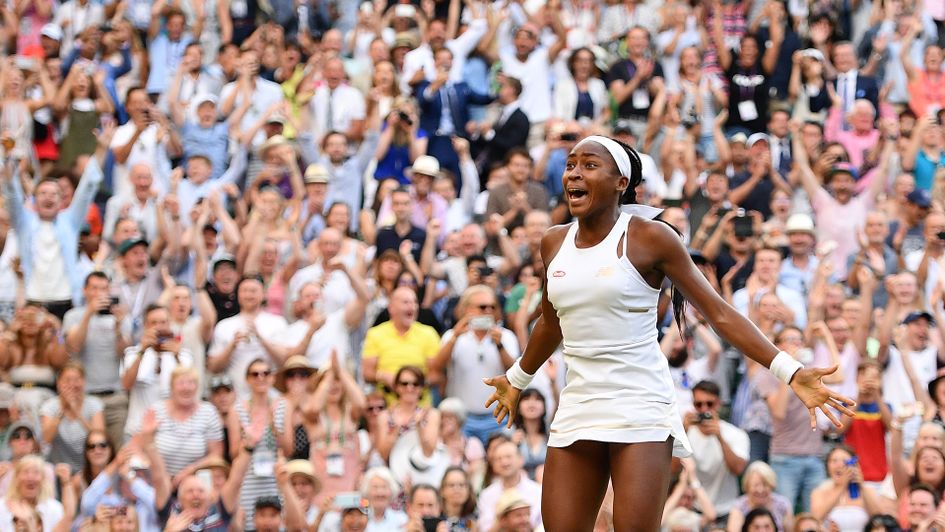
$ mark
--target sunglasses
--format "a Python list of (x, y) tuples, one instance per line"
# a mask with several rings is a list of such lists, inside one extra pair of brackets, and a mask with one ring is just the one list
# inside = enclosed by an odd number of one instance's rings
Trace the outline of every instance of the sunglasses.
[(397, 384), (398, 386), (409, 387), (419, 388), (422, 387), (422, 383), (421, 385), (418, 381), (398, 381)]
[(286, 372), (285, 377), (286, 379), (305, 378), (309, 377), (311, 373), (305, 370), (291, 370)]
[(496, 307), (494, 304), (481, 304), (483, 305), (478, 305), (476, 306), (479, 310), (484, 312), (487, 311), (494, 311)]
[(693, 401), (693, 405), (696, 409), (705, 408), (712, 408), (716, 405), (716, 401), (695, 401), (694, 403)]
[(264, 370), (262, 371), (251, 371), (247, 373), (247, 376), (257, 378), (263, 378), (268, 377), (272, 374), (271, 370)]
[(97, 449), (101, 449), (103, 450), (108, 448), (109, 444), (106, 442), (97, 442), (93, 443), (90, 443), (86, 445), (86, 450), (90, 450), (89, 451)]
[(367, 411), (372, 412), (379, 412), (385, 410), (386, 406), (384, 405), (372, 405), (374, 406), (369, 406), (367, 407)]
[(12, 440), (30, 440), (34, 438), (33, 434), (31, 432), (24, 430), (20, 430), (13, 433), (10, 438)]

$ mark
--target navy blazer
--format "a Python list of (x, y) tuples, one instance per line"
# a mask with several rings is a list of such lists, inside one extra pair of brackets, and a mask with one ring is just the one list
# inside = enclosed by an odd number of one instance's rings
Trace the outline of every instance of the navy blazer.
[(457, 136), (468, 137), (465, 127), (469, 119), (469, 108), (470, 104), (485, 105), (490, 103), (495, 99), (490, 95), (477, 93), (471, 90), (465, 82), (454, 83), (450, 86), (445, 85), (427, 98), (425, 94), (426, 90), (432, 83), (426, 79), (416, 86), (414, 94), (419, 103), (420, 111), (420, 127), (432, 135), (436, 133), (439, 129), (443, 111), (443, 91), (449, 90), (450, 110)]
[[(867, 99), (872, 103), (878, 114), (879, 110), (879, 84), (875, 78), (871, 76), (866, 76), (857, 72), (855, 95), (855, 99)], [(835, 91), (837, 88), (838, 82), (836, 78), (832, 81)]]

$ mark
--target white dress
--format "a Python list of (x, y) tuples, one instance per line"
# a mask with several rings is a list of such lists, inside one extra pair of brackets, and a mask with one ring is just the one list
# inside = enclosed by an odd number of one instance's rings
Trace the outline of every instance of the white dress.
[(678, 457), (689, 456), (692, 452), (677, 410), (674, 386), (666, 358), (661, 351), (657, 339), (657, 304), (660, 291), (650, 286), (623, 253), (617, 257), (618, 244), (625, 234), (631, 214), (623, 212), (610, 232), (597, 246), (579, 250), (575, 244), (578, 222), (572, 224), (557, 254), (547, 268), (549, 302), (555, 307), (563, 335), (563, 351), (567, 368), (567, 378), (550, 431), (549, 447), (567, 447), (579, 439), (620, 443), (661, 442), (672, 436), (674, 440), (673, 455)]

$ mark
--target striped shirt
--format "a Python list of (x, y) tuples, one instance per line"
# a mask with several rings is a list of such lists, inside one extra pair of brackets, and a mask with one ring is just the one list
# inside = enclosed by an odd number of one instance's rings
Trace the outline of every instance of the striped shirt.
[[(246, 530), (254, 530), (253, 518), (255, 502), (261, 497), (274, 496), (280, 496), (273, 470), (278, 451), (278, 438), (283, 434), (286, 410), (286, 400), (278, 399), (271, 402), (272, 421), (265, 429), (259, 441), (255, 447), (249, 469), (245, 475), (240, 494), (240, 507), (244, 510), (246, 518), (245, 524)], [(239, 402), (236, 406), (241, 425), (248, 428), (251, 424), (250, 407), (244, 402)]]
[(216, 410), (210, 403), (201, 401), (193, 415), (182, 421), (174, 420), (169, 414), (166, 401), (156, 403), (154, 409), (158, 426), (155, 441), (158, 450), (165, 463), (167, 474), (171, 476), (175, 475), (187, 466), (207, 456), (208, 450), (208, 442), (223, 440), (222, 426), (219, 415)]

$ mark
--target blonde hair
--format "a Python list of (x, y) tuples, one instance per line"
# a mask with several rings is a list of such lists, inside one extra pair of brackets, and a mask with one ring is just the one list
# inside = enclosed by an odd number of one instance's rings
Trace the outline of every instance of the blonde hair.
[(746, 468), (741, 481), (741, 487), (744, 492), (748, 492), (748, 484), (751, 476), (756, 474), (772, 489), (774, 489), (776, 485), (776, 474), (772, 468), (767, 463), (760, 461), (754, 461)]
[(460, 316), (464, 315), (469, 304), (469, 300), (474, 296), (481, 294), (488, 294), (492, 299), (493, 303), (497, 303), (497, 298), (494, 290), (491, 288), (483, 284), (477, 284), (466, 288), (462, 294), (457, 304), (457, 315)]
[(52, 488), (50, 480), (47, 476), (47, 464), (41, 456), (34, 454), (30, 454), (19, 459), (14, 466), (13, 477), (7, 492), (7, 499), (14, 500), (23, 500), (19, 491), (19, 482), (16, 477), (24, 470), (31, 467), (38, 469), (42, 475), (43, 479), (40, 485), (40, 490), (36, 501), (37, 505), (44, 502), (53, 496)]
[(170, 381), (170, 385), (173, 386), (177, 379), (182, 377), (189, 376), (193, 378), (198, 384), (200, 380), (198, 371), (194, 367), (177, 366), (171, 373)]

